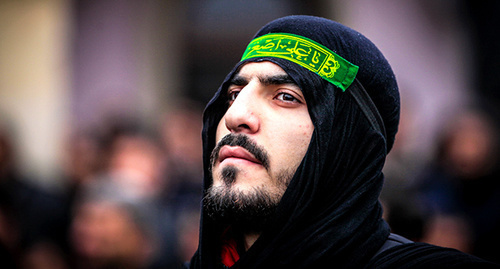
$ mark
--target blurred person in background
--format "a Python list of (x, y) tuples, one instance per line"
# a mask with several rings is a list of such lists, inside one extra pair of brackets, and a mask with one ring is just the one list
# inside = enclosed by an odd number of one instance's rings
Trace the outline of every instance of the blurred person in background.
[(113, 176), (96, 178), (81, 188), (74, 206), (72, 227), (70, 231), (72, 246), (75, 253), (72, 261), (71, 268), (100, 269), (120, 268), (131, 269), (149, 268), (152, 262), (158, 230), (155, 226), (155, 213), (154, 208), (146, 198), (137, 195), (133, 187), (113, 178)]
[(97, 178), (105, 177), (126, 187), (136, 195), (150, 201), (150, 205), (157, 216), (153, 224), (158, 230), (156, 237), (156, 250), (149, 268), (166, 268), (180, 263), (176, 225), (176, 216), (169, 198), (173, 195), (170, 190), (172, 176), (169, 171), (171, 167), (170, 160), (171, 158), (161, 142), (159, 134), (156, 129), (145, 127), (132, 118), (114, 118), (104, 125), (101, 147), (104, 155), (102, 170), (97, 176)]
[(159, 142), (155, 131), (149, 131), (137, 124), (128, 120), (118, 121), (111, 125), (105, 137), (105, 155), (102, 173), (111, 175), (117, 180), (126, 181), (126, 184), (132, 186), (139, 196), (150, 197), (159, 197), (168, 183), (168, 178), (163, 177), (164, 166), (166, 162), (163, 148)]
[(498, 127), (491, 113), (485, 109), (473, 108), (458, 114), (450, 124), (444, 128), (437, 149), (435, 159), (423, 173), (418, 181), (417, 194), (426, 211), (430, 214), (424, 233), (424, 241), (445, 246), (455, 247), (489, 260), (500, 262), (499, 248), (495, 245), (500, 241), (500, 195), (499, 136)]

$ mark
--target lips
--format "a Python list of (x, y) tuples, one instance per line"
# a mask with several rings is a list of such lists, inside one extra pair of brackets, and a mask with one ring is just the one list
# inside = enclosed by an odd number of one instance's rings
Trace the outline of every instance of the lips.
[(227, 159), (232, 158), (240, 159), (248, 161), (257, 164), (262, 165), (262, 163), (256, 159), (253, 155), (243, 148), (238, 146), (223, 146), (220, 151), (218, 160), (219, 162), (220, 163)]

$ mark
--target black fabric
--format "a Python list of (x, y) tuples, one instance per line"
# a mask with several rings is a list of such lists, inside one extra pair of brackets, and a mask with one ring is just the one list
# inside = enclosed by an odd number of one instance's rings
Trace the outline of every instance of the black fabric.
[(414, 242), (406, 238), (393, 233), (391, 233), (381, 248), (380, 248), (372, 259), (371, 261), (376, 258), (379, 254), (389, 249), (402, 244), (412, 243)]
[(404, 269), (408, 268), (415, 269), (423, 268), (421, 269), (464, 268), (500, 268), (500, 266), (471, 255), (463, 253), (454, 249), (439, 247), (423, 243), (411, 243), (395, 246), (379, 254), (368, 264), (366, 268), (390, 269), (393, 268)]
[(382, 118), (375, 105), (370, 97), (360, 82), (357, 79), (353, 82), (357, 85), (354, 87), (350, 87), (348, 93), (351, 94), (356, 101), (360, 108), (363, 112), (372, 125), (373, 128), (379, 132), (385, 137), (388, 137), (386, 132), (384, 123)]
[(399, 269), (410, 268), (414, 269), (419, 268), (425, 269), (440, 268), (499, 268), (499, 266), (490, 262), (486, 261), (474, 256), (460, 252), (454, 249), (439, 247), (423, 243), (416, 243), (404, 237), (391, 233), (382, 247), (370, 261), (365, 268), (376, 268), (380, 269), (387, 268), (397, 268)]
[[(382, 169), (387, 152), (392, 146), (399, 119), (399, 96), (395, 78), (388, 63), (377, 48), (367, 39), (357, 32), (330, 20), (307, 16), (289, 16), (272, 22), (262, 28), (255, 37), (272, 32), (283, 32), (302, 35), (324, 45), (344, 58), (360, 67), (357, 79), (360, 84), (354, 82), (348, 91), (362, 84), (371, 98), (382, 118), (387, 137), (372, 119), (365, 114), (377, 111), (362, 109), (354, 97), (324, 80), (317, 75), (289, 61), (276, 58), (255, 58), (238, 63), (229, 74), (205, 109), (203, 133), (204, 191), (211, 185), (212, 179), (209, 170), (210, 153), (215, 146), (215, 134), (218, 123), (227, 109), (226, 92), (229, 81), (238, 69), (248, 61), (270, 61), (282, 67), (301, 88), (307, 103), (310, 116), (315, 127), (308, 150), (290, 183), (277, 209), (277, 213), (255, 243), (232, 268), (363, 268), (383, 245), (390, 233), (389, 228), (382, 218), (382, 209), (378, 199), (383, 183)], [(211, 221), (202, 210), (199, 247), (190, 264), (191, 268), (220, 268), (220, 237), (226, 227)]]

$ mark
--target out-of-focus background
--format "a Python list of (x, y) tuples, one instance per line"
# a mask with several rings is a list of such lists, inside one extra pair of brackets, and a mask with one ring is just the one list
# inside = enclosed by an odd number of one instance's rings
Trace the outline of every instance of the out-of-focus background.
[(499, 263), (500, 253), (500, 184), (498, 158), (498, 105), (500, 101), (500, 1), (446, 0), (308, 0), (243, 1), (239, 0), (0, 0), (0, 267), (6, 268), (178, 268), (178, 264), (189, 259), (197, 247), (197, 240), (202, 176), (201, 157), (201, 114), (204, 106), (235, 63), (256, 31), (272, 19), (291, 14), (317, 15), (339, 21), (361, 32), (374, 42), (386, 56), (396, 73), (402, 98), (402, 114), (400, 131), (385, 168), (386, 182), (382, 195), (386, 218), (394, 231), (411, 239), (456, 248)]

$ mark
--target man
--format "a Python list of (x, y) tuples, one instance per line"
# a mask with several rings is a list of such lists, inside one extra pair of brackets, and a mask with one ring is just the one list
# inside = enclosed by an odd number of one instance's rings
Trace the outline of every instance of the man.
[(205, 110), (203, 134), (204, 194), (199, 247), (190, 264), (191, 268), (412, 268), (430, 267), (441, 268), (473, 264), (474, 268), (487, 263), (457, 251), (412, 242), (390, 233), (389, 227), (382, 219), (382, 210), (378, 198), (383, 182), (382, 169), (387, 152), (391, 149), (398, 124), (400, 103), (396, 81), (390, 66), (376, 47), (362, 35), (340, 24), (326, 19), (307, 16), (291, 16), (275, 20), (262, 28), (248, 46), (241, 60), (227, 77)]

